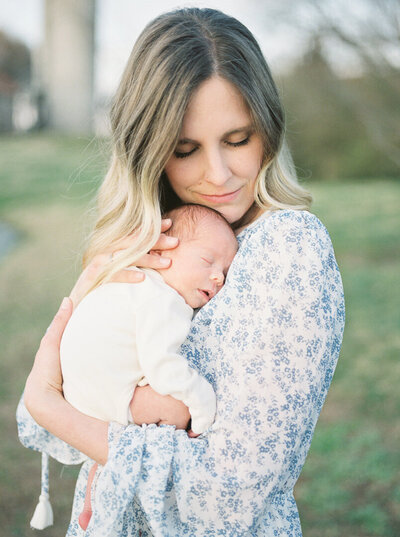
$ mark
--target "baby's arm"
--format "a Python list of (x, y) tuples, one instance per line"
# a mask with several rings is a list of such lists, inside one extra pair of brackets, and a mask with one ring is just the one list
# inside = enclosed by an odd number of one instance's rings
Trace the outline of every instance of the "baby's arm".
[[(187, 360), (179, 354), (179, 348), (186, 338), (190, 328), (192, 314), (192, 310), (174, 290), (168, 288), (157, 296), (157, 301), (142, 304), (140, 312), (136, 317), (136, 330), (138, 359), (144, 375), (152, 388), (162, 396), (172, 396), (169, 400), (164, 397), (160, 402), (161, 416), (156, 409), (155, 416), (158, 423), (177, 424), (173, 422), (174, 412), (180, 420), (181, 410), (177, 408), (172, 398), (179, 400), (188, 407), (192, 421), (192, 429), (194, 433), (200, 434), (210, 427), (214, 420), (216, 408), (216, 399), (214, 391), (210, 384), (192, 368), (188, 364)], [(140, 416), (133, 414), (134, 421), (140, 424)], [(170, 408), (172, 416), (168, 413)]]

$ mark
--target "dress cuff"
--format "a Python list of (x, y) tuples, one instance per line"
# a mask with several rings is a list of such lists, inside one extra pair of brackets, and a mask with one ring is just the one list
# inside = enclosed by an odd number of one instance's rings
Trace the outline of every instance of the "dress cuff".
[(119, 537), (122, 533), (124, 514), (131, 506), (135, 496), (139, 496), (144, 512), (149, 515), (148, 522), (154, 535), (160, 535), (163, 527), (165, 516), (165, 496), (167, 489), (172, 487), (169, 481), (175, 443), (175, 426), (162, 426), (158, 427), (154, 424), (138, 426), (133, 424), (125, 427), (117, 423), (110, 423), (108, 431), (109, 450), (108, 459), (97, 480), (93, 502), (93, 515), (84, 537)]
[(27, 448), (46, 453), (62, 464), (71, 465), (79, 464), (88, 459), (88, 457), (68, 444), (53, 435), (36, 423), (26, 408), (24, 402), (22, 395), (18, 405), (16, 415), (18, 430), (19, 441)]

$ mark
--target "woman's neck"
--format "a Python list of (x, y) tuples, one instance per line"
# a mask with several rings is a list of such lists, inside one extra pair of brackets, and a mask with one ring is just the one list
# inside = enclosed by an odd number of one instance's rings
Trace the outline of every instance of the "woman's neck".
[(267, 210), (262, 208), (261, 208), (254, 203), (246, 213), (236, 222), (232, 224), (233, 229), (236, 235), (237, 235), (258, 218)]

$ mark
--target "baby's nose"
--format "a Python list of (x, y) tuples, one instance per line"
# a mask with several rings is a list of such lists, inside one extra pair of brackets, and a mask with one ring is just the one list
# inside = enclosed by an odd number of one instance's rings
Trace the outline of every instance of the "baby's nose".
[(224, 281), (224, 276), (222, 272), (214, 272), (210, 277), (211, 281), (215, 282), (217, 286), (218, 285), (223, 285)]

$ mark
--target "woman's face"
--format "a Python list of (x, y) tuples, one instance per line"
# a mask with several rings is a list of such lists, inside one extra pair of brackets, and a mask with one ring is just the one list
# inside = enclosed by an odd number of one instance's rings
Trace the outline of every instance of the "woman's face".
[(201, 84), (192, 97), (185, 115), (179, 141), (174, 153), (165, 167), (165, 172), (174, 191), (183, 202), (202, 204), (216, 209), (231, 223), (240, 219), (254, 203), (254, 185), (263, 159), (263, 145), (260, 137), (255, 133), (249, 110), (238, 90), (230, 83), (220, 77), (214, 77)]

